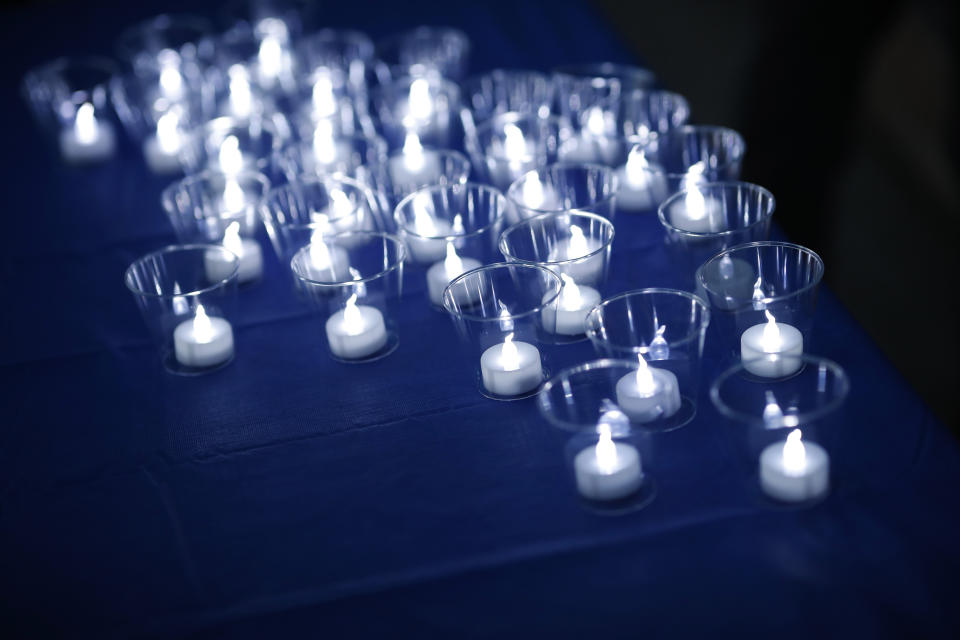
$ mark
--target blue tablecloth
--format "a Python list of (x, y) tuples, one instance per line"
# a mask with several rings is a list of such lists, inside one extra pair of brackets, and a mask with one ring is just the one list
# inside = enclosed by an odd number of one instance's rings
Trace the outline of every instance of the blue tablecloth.
[[(624, 517), (602, 517), (582, 509), (568, 483), (562, 453), (565, 438), (540, 419), (533, 400), (500, 404), (477, 394), (471, 365), (458, 358), (450, 320), (426, 306), (420, 274), (408, 274), (399, 349), (386, 360), (358, 367), (335, 363), (325, 353), (320, 323), (294, 299), (281, 264), (269, 258), (263, 283), (242, 292), (235, 363), (220, 373), (188, 380), (163, 373), (136, 307), (120, 278), (135, 257), (175, 240), (157, 198), (164, 183), (148, 175), (133, 144), (108, 165), (83, 169), (63, 167), (30, 121), (15, 89), (25, 68), (58, 54), (107, 48), (120, 27), (150, 10), (132, 3), (108, 10), (63, 5), (55, 25), (40, 7), (8, 15), (4, 77), (4, 221), (0, 255), (2, 426), (0, 430), (0, 624), (28, 637), (116, 637), (197, 633), (200, 637), (409, 636), (692, 636), (775, 633), (777, 637), (956, 637), (960, 630), (957, 608), (959, 447), (828, 290), (819, 301), (815, 350), (843, 364), (854, 382), (846, 416), (857, 472), (816, 509), (765, 510), (751, 498), (704, 391), (694, 423), (653, 440), (645, 465), (658, 480), (659, 496), (647, 509)], [(454, 24), (468, 32), (474, 43), (473, 70), (504, 66), (548, 69), (557, 63), (630, 58), (592, 9), (566, 1), (542, 6), (505, 3), (472, 6), (342, 5), (327, 9), (328, 23), (363, 28), (376, 37), (423, 22)], [(619, 216), (609, 292), (672, 283), (658, 224), (653, 216)], [(556, 366), (593, 357), (588, 343), (556, 350)], [(703, 387), (717, 370), (708, 360)]]

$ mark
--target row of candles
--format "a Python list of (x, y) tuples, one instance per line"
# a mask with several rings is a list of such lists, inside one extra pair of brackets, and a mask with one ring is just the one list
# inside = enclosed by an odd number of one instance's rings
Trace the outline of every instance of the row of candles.
[[(184, 169), (188, 176), (170, 187), (162, 199), (184, 245), (155, 252), (132, 264), (125, 279), (158, 338), (168, 367), (178, 373), (200, 373), (221, 367), (234, 357), (229, 294), (261, 278), (265, 253), (255, 237), (261, 216), (279, 258), (291, 266), (297, 293), (326, 311), (325, 336), (334, 358), (352, 363), (387, 356), (397, 346), (388, 300), (398, 297), (405, 263), (424, 267), (429, 302), (448, 311), (465, 340), (479, 348), (478, 375), (482, 394), (499, 400), (538, 393), (541, 408), (549, 421), (572, 424), (558, 418), (551, 390), (564, 387), (568, 404), (583, 369), (617, 371), (601, 406), (590, 407), (572, 423), (598, 439), (577, 451), (571, 462), (579, 492), (591, 502), (621, 504), (647, 494), (638, 448), (626, 438), (638, 430), (682, 427), (694, 415), (699, 363), (712, 308), (737, 333), (739, 377), (772, 394), (764, 381), (788, 384), (828, 365), (802, 354), (822, 265), (810, 250), (766, 240), (774, 198), (763, 188), (735, 181), (745, 146), (738, 133), (721, 127), (689, 127), (687, 102), (676, 94), (650, 89), (652, 77), (643, 70), (599, 65), (551, 76), (534, 72), (492, 72), (465, 83), (462, 89), (443, 74), (465, 68), (463, 36), (450, 30), (421, 29), (398, 39), (401, 65), (377, 65), (372, 46), (357, 33), (324, 31), (297, 48), (273, 15), (262, 18), (252, 31), (259, 40), (255, 58), (203, 70), (204, 42), (179, 43), (176, 47), (144, 48), (131, 57), (131, 71), (62, 100), (69, 63), (58, 62), (27, 77), (27, 94), (42, 121), (53, 110), (64, 159), (83, 163), (108, 157), (116, 145), (111, 123), (97, 116), (109, 93), (130, 133), (144, 135), (143, 149), (148, 165), (158, 173)], [(686, 259), (700, 265), (694, 277), (698, 296), (677, 290), (640, 290), (603, 300), (614, 230), (614, 206), (622, 211), (657, 211), (669, 242)], [(829, 486), (829, 458), (821, 445), (801, 440), (798, 428), (759, 455), (759, 481), (766, 494), (787, 503), (822, 498)], [(588, 336), (600, 352), (617, 358), (563, 371), (545, 384), (545, 345), (561, 345)], [(765, 394), (761, 420), (771, 433), (800, 422), (803, 407), (783, 410)], [(470, 183), (471, 160), (451, 147), (459, 125), (477, 177), (489, 184)], [(142, 42), (164, 43), (169, 17), (137, 28), (158, 30)], [(736, 412), (713, 385), (714, 403), (729, 416)], [(375, 90), (367, 87), (370, 68), (377, 69)], [(490, 263), (495, 246), (507, 263)], [(788, 324), (774, 315), (778, 307), (793, 319)], [(311, 54), (324, 50), (323, 64), (313, 64)], [(832, 385), (833, 393), (846, 393), (843, 384)]]

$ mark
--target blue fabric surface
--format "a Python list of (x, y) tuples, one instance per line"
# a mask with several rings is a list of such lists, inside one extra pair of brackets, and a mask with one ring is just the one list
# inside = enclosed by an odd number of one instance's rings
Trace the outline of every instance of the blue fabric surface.
[[(562, 451), (565, 440), (539, 417), (533, 400), (499, 404), (480, 397), (449, 320), (425, 305), (421, 273), (410, 270), (399, 322), (401, 347), (387, 359), (358, 367), (336, 363), (326, 355), (320, 322), (294, 299), (285, 271), (270, 253), (263, 283), (242, 291), (235, 363), (213, 375), (185, 380), (164, 373), (121, 276), (134, 257), (175, 240), (158, 202), (163, 182), (148, 175), (132, 144), (106, 166), (85, 169), (65, 168), (39, 137), (14, 89), (27, 67), (59, 54), (107, 47), (123, 25), (149, 13), (149, 7), (117, 5), (107, 9), (57, 8), (68, 15), (55, 25), (36, 8), (9, 15), (3, 101), (7, 130), (5, 221), (0, 254), (2, 425), (0, 429), (0, 625), (29, 636), (116, 637), (195, 634), (199, 637), (401, 636), (607, 636), (740, 634), (753, 636), (956, 637), (960, 631), (957, 609), (960, 455), (957, 445), (828, 290), (822, 293), (817, 314), (816, 351), (844, 365), (853, 381), (847, 416), (856, 470), (822, 505), (805, 511), (763, 509), (750, 496), (704, 389), (718, 366), (713, 354), (707, 358), (698, 416), (690, 426), (652, 439), (645, 465), (657, 479), (660, 493), (648, 509), (622, 518), (601, 517), (581, 509), (567, 480)], [(465, 30), (474, 42), (473, 70), (502, 66), (547, 68), (565, 62), (630, 59), (595, 12), (581, 3), (507, 4), (332, 6), (326, 15), (330, 24), (356, 26), (377, 37), (423, 22), (452, 24)], [(655, 216), (618, 216), (609, 292), (676, 283)], [(554, 369), (594, 357), (587, 343), (551, 349)]]

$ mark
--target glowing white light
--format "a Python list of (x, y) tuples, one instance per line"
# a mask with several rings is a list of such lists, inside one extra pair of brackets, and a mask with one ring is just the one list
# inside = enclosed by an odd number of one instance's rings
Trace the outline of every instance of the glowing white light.
[(575, 281), (567, 274), (561, 274), (560, 277), (563, 281), (564, 285), (560, 299), (560, 305), (562, 309), (570, 311), (576, 311), (580, 309), (583, 304), (583, 302), (580, 290)]
[(765, 426), (769, 428), (776, 428), (781, 426), (783, 416), (783, 412), (772, 391), (767, 390), (765, 394), (766, 403), (763, 412), (763, 418)]
[(228, 69), (229, 83), (229, 97), (230, 107), (234, 115), (241, 117), (249, 116), (252, 110), (253, 100), (247, 69), (240, 64), (234, 64)]
[(195, 340), (200, 344), (212, 342), (214, 336), (212, 324), (204, 309), (203, 305), (198, 304), (192, 326)]
[(429, 119), (434, 110), (433, 102), (430, 93), (430, 87), (428, 81), (422, 78), (417, 78), (411, 82), (409, 93), (408, 106), (410, 115), (417, 120), (424, 120)]
[(258, 60), (260, 73), (267, 78), (275, 78), (281, 73), (283, 66), (284, 53), (283, 48), (280, 42), (274, 35), (271, 34), (264, 37), (260, 44), (258, 51)]
[(365, 323), (363, 317), (356, 304), (358, 294), (354, 293), (347, 299), (343, 314), (342, 328), (346, 334), (354, 336), (359, 335), (365, 330)]
[(329, 74), (325, 73), (319, 73), (312, 89), (312, 99), (315, 115), (320, 118), (326, 118), (334, 115), (336, 111), (336, 102), (333, 83)]
[(786, 442), (783, 447), (782, 459), (784, 471), (792, 475), (802, 475), (806, 470), (806, 455), (805, 448), (802, 442), (802, 433), (800, 429), (794, 429), (788, 436)]
[(96, 142), (99, 134), (99, 126), (94, 111), (94, 107), (90, 102), (85, 102), (77, 108), (74, 126), (75, 135), (78, 143), (88, 145)]
[(706, 202), (704, 197), (697, 186), (693, 185), (689, 187), (684, 200), (685, 201), (686, 217), (691, 221), (699, 221), (704, 219), (707, 215), (706, 208)]
[(626, 181), (631, 185), (635, 187), (641, 187), (645, 186), (649, 179), (648, 172), (649, 168), (649, 164), (645, 157), (644, 151), (638, 148), (634, 148), (629, 152), (625, 167), (625, 173)]
[(159, 84), (161, 89), (161, 93), (167, 98), (171, 100), (178, 100), (182, 98), (183, 90), (183, 80), (178, 68), (171, 66), (166, 66), (160, 71)]
[(173, 288), (174, 297), (172, 303), (174, 314), (179, 316), (187, 313), (189, 306), (186, 297), (175, 294), (181, 294), (181, 289), (178, 283), (175, 281)]
[(514, 334), (510, 332), (505, 339), (501, 351), (501, 365), (504, 371), (517, 371), (520, 367), (520, 360), (519, 351), (513, 342)]
[(230, 214), (234, 214), (242, 212), (246, 205), (246, 198), (243, 190), (237, 181), (232, 177), (227, 177), (222, 198), (222, 205), (225, 213)]
[(601, 136), (605, 135), (606, 125), (603, 110), (599, 107), (592, 107), (587, 110), (589, 111), (586, 122), (586, 127), (589, 133), (595, 136)]
[(733, 261), (729, 255), (724, 255), (720, 260), (718, 270), (722, 279), (730, 279), (734, 274), (734, 265)]
[(454, 234), (459, 235), (463, 235), (465, 232), (462, 215), (458, 213), (454, 215), (451, 229)]
[(322, 233), (319, 229), (315, 229), (311, 235), (311, 243), (309, 247), (309, 252), (311, 263), (314, 269), (322, 271), (329, 269), (332, 265), (332, 260), (330, 251), (323, 239)]
[(431, 214), (427, 205), (427, 201), (429, 201), (429, 196), (424, 195), (422, 199), (419, 194), (414, 197), (414, 231), (417, 235), (424, 237), (432, 237), (437, 232), (436, 221)]
[(670, 348), (665, 336), (666, 325), (655, 326), (655, 335), (650, 344), (648, 352), (651, 359), (660, 360), (664, 360), (670, 358)]
[(499, 319), (499, 325), (501, 330), (507, 332), (512, 332), (514, 328), (514, 324), (510, 313), (506, 306), (502, 301), (497, 301), (500, 308)]
[(567, 248), (567, 259), (575, 259), (583, 257), (590, 253), (590, 250), (582, 228), (576, 225), (571, 225), (570, 230), (570, 237)]
[(366, 288), (365, 283), (362, 283), (363, 277), (359, 270), (349, 265), (347, 268), (352, 280), (358, 282), (353, 286), (356, 297), (362, 297), (366, 296)]
[(313, 134), (313, 148), (314, 156), (317, 162), (322, 165), (328, 165), (333, 164), (336, 160), (336, 147), (333, 132), (333, 123), (329, 120), (319, 120)]
[(656, 392), (656, 384), (652, 373), (647, 363), (642, 354), (638, 354), (639, 367), (636, 374), (636, 383), (639, 394), (643, 397), (650, 397)]
[(613, 441), (610, 426), (602, 421), (598, 426), (599, 434), (599, 439), (595, 448), (598, 470), (604, 474), (612, 474), (617, 470), (618, 462), (618, 457), (616, 446)]
[(351, 215), (355, 210), (355, 206), (353, 201), (343, 190), (335, 189), (329, 195), (331, 202), (330, 207), (332, 211), (334, 219), (339, 219)]
[(411, 172), (417, 172), (423, 169), (425, 162), (423, 150), (419, 137), (415, 132), (407, 132), (402, 150), (403, 160), (406, 169)]
[(448, 242), (446, 249), (446, 256), (444, 262), (444, 268), (447, 274), (448, 278), (454, 278), (464, 273), (463, 262), (456, 252), (453, 242)]
[(240, 233), (240, 224), (236, 221), (232, 221), (227, 227), (224, 233), (223, 242), (224, 247), (239, 257), (242, 257), (243, 251), (243, 245)]
[(161, 151), (169, 155), (176, 154), (179, 150), (181, 146), (181, 136), (179, 130), (179, 115), (175, 110), (171, 110), (159, 117), (157, 121), (157, 139), (158, 145)]
[(525, 138), (521, 129), (512, 123), (507, 123), (504, 128), (505, 139), (504, 144), (504, 153), (507, 159), (511, 161), (515, 161), (522, 160), (527, 154), (527, 148)]
[(240, 150), (239, 141), (237, 137), (233, 135), (229, 135), (221, 143), (218, 154), (218, 160), (220, 165), (221, 171), (227, 174), (235, 174), (242, 171), (244, 162), (242, 154)]
[(774, 316), (767, 310), (764, 311), (765, 315), (767, 319), (767, 323), (764, 327), (761, 339), (761, 348), (766, 353), (776, 353), (782, 350), (782, 344), (781, 333)]
[(537, 176), (533, 176), (533, 179), (524, 180), (522, 190), (522, 196), (525, 206), (532, 208), (539, 208), (543, 203), (545, 199), (543, 186)]
[(752, 298), (753, 308), (756, 310), (760, 310), (764, 308), (764, 298), (765, 298), (762, 287), (762, 276), (758, 276), (758, 277), (754, 284)]

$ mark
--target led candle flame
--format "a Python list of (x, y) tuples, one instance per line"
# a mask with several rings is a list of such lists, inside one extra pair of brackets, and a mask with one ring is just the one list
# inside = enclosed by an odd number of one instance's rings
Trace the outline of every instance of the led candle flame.
[(283, 49), (279, 40), (272, 34), (268, 34), (263, 39), (260, 44), (258, 51), (258, 57), (259, 69), (262, 75), (269, 78), (274, 78), (281, 73), (283, 65)]
[(365, 328), (365, 323), (362, 315), (356, 304), (358, 294), (354, 293), (348, 298), (344, 309), (342, 326), (345, 333), (352, 336), (357, 336), (363, 333)]
[(315, 158), (317, 162), (323, 165), (330, 165), (336, 161), (336, 148), (333, 131), (333, 123), (329, 120), (320, 120), (317, 124), (313, 137), (313, 149)]
[(312, 266), (318, 270), (324, 270), (329, 269), (332, 265), (331, 254), (329, 248), (324, 241), (321, 230), (317, 229), (311, 233), (311, 242), (309, 250), (309, 254)]
[(221, 143), (218, 154), (218, 159), (222, 173), (235, 174), (243, 170), (243, 157), (241, 152), (238, 138), (233, 135), (229, 135)]
[(202, 304), (198, 304), (196, 310), (195, 316), (193, 320), (193, 336), (197, 343), (203, 344), (211, 342), (213, 338), (213, 329), (212, 324)]
[(175, 66), (165, 64), (160, 73), (159, 82), (161, 93), (170, 100), (178, 100), (182, 98), (183, 90), (183, 82), (182, 77), (179, 71)]
[(408, 103), (409, 112), (412, 117), (418, 120), (427, 120), (432, 114), (434, 110), (428, 81), (422, 78), (418, 78), (413, 80), (410, 86)]
[(246, 205), (244, 192), (235, 178), (228, 177), (225, 183), (222, 201), (224, 212), (228, 214), (235, 214), (243, 211)]
[(77, 108), (74, 126), (76, 140), (81, 144), (89, 145), (95, 143), (98, 137), (99, 129), (94, 111), (94, 107), (90, 102), (85, 102)]
[(504, 144), (504, 153), (507, 159), (513, 161), (522, 160), (527, 154), (526, 142), (523, 134), (519, 127), (511, 123), (507, 123), (504, 128), (505, 139)]
[(459, 276), (464, 272), (463, 261), (456, 252), (453, 242), (447, 242), (446, 255), (444, 262), (444, 267), (448, 275), (455, 277)]
[(424, 199), (420, 199), (419, 194), (415, 196), (414, 205), (414, 230), (417, 235), (425, 237), (432, 237), (436, 232), (436, 221), (424, 204)]
[(504, 303), (498, 301), (498, 305), (500, 306), (499, 321), (500, 329), (505, 332), (509, 331), (513, 331), (514, 325), (512, 318), (509, 311)]
[(765, 394), (765, 405), (762, 416), (764, 423), (767, 428), (779, 428), (782, 424), (784, 415), (781, 408), (776, 399), (772, 391), (767, 390)]
[(317, 77), (312, 90), (312, 99), (315, 115), (321, 118), (326, 118), (334, 115), (336, 111), (336, 103), (333, 83), (328, 73), (322, 73)]
[(407, 170), (413, 173), (421, 171), (425, 164), (423, 148), (418, 135), (414, 132), (407, 132), (402, 150), (404, 164)]
[(226, 228), (224, 233), (223, 242), (224, 247), (238, 256), (243, 255), (243, 246), (240, 234), (240, 224), (236, 221), (232, 221)]
[(342, 189), (336, 189), (330, 192), (330, 198), (331, 202), (330, 207), (333, 213), (335, 219), (339, 219), (349, 215), (354, 212), (355, 208), (353, 201)]
[(501, 351), (501, 364), (504, 371), (517, 371), (520, 367), (520, 357), (519, 352), (516, 346), (513, 342), (514, 337), (514, 333), (509, 333), (505, 339)]
[(178, 152), (181, 146), (181, 140), (179, 130), (179, 114), (175, 111), (171, 110), (160, 116), (157, 122), (157, 142), (160, 149), (163, 153), (170, 154), (174, 154)]
[(524, 180), (522, 190), (522, 197), (526, 206), (532, 208), (539, 208), (543, 203), (545, 198), (543, 186), (536, 176), (532, 179)]
[(642, 354), (638, 354), (639, 367), (636, 373), (636, 382), (638, 394), (642, 397), (650, 397), (656, 392), (656, 383), (652, 372)]
[(581, 258), (591, 252), (582, 228), (573, 224), (570, 228), (570, 236), (567, 253), (569, 259)]
[(249, 116), (252, 110), (252, 106), (253, 100), (247, 71), (242, 65), (236, 64), (228, 68), (229, 84), (229, 97), (230, 107), (234, 115), (241, 117)]
[(597, 459), (597, 465), (600, 472), (606, 475), (610, 475), (616, 471), (618, 466), (618, 459), (617, 450), (612, 438), (611, 430), (608, 424), (602, 423), (598, 425), (599, 435), (599, 439), (595, 447), (595, 451)]
[(463, 235), (465, 232), (462, 215), (458, 213), (454, 215), (452, 226), (452, 232), (456, 235)]
[(802, 433), (800, 429), (794, 429), (788, 436), (786, 442), (783, 446), (782, 452), (784, 469), (788, 474), (796, 476), (804, 473), (807, 467), (806, 454), (806, 450), (802, 440)]
[(175, 315), (182, 315), (186, 314), (189, 308), (186, 297), (179, 295), (175, 295), (181, 293), (181, 288), (178, 282), (175, 282), (173, 288), (174, 296), (172, 302), (173, 311)]
[(573, 311), (579, 310), (582, 306), (583, 302), (581, 292), (575, 281), (568, 274), (561, 274), (560, 277), (564, 284), (560, 302), (561, 308), (566, 310)]
[(589, 133), (595, 136), (604, 136), (606, 127), (603, 110), (599, 107), (592, 107), (588, 109), (589, 113), (586, 122), (586, 127)]
[(781, 350), (782, 344), (781, 333), (774, 317), (768, 310), (765, 310), (765, 315), (767, 319), (767, 323), (764, 327), (761, 339), (761, 344), (762, 350), (766, 353), (776, 353)]
[(625, 167), (625, 174), (627, 182), (632, 186), (639, 188), (644, 187), (648, 181), (648, 176), (649, 164), (646, 159), (644, 151), (634, 147), (629, 153)]

